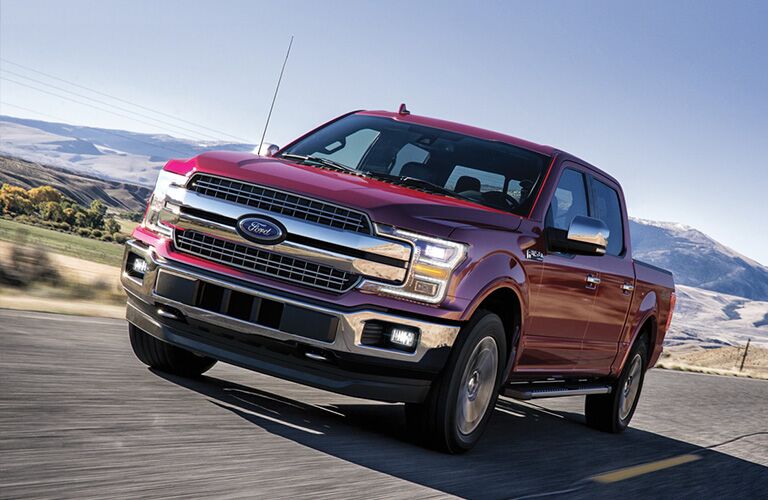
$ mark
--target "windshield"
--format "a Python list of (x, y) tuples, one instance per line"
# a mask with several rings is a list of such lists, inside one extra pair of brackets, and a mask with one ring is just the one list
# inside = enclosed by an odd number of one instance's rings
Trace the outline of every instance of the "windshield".
[(545, 155), (501, 142), (485, 140), (453, 132), (397, 121), (389, 118), (363, 115), (350, 115), (334, 122), (289, 146), (276, 157), (305, 160), (308, 165), (347, 167), (377, 178), (415, 188), (446, 194), (453, 194), (488, 206), (526, 215), (551, 158)]

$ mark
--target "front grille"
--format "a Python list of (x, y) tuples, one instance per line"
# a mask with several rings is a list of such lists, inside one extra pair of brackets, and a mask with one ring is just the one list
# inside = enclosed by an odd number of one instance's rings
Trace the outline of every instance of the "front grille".
[(186, 188), (204, 195), (209, 196), (271, 212), (296, 218), (344, 230), (370, 234), (371, 230), (369, 220), (365, 214), (310, 198), (288, 193), (257, 185), (203, 174), (198, 174), (193, 177)]
[(217, 238), (190, 230), (176, 230), (174, 240), (176, 248), (180, 251), (205, 258), (212, 261), (236, 267), (257, 274), (335, 292), (342, 292), (348, 290), (359, 280), (357, 275), (329, 267), (324, 266)]

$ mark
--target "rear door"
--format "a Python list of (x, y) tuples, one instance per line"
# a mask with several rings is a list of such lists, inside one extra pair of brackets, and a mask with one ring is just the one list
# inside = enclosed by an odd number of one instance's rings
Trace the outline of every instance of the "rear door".
[(622, 202), (619, 186), (606, 178), (590, 175), (589, 180), (592, 217), (602, 220), (608, 227), (610, 232), (606, 254), (600, 257), (592, 257), (600, 277), (588, 327), (585, 333), (579, 365), (584, 369), (592, 373), (609, 373), (618, 348), (633, 295), (635, 279), (634, 268), (629, 249), (628, 229), (624, 227), (626, 212)]
[[(595, 285), (588, 282), (587, 277), (599, 279), (599, 273), (596, 262), (600, 257), (567, 254), (548, 250), (543, 240), (538, 247), (536, 257), (542, 261), (540, 279), (535, 287), (529, 314), (529, 321), (521, 346), (521, 352), (516, 371), (521, 372), (565, 372), (578, 370), (582, 341), (588, 326), (597, 290)], [(587, 187), (588, 177), (585, 171), (575, 164), (566, 162), (557, 182), (557, 187), (545, 217), (544, 226), (567, 230), (573, 218), (578, 215), (589, 216), (590, 204)]]

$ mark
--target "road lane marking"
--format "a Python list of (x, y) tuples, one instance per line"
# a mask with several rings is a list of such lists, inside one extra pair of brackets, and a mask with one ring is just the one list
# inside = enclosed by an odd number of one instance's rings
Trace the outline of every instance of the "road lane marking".
[(215, 404), (223, 406), (230, 409), (244, 413), (279, 424), (315, 435), (324, 435), (324, 433), (316, 430), (307, 428), (266, 415), (232, 404), (222, 401), (211, 399), (208, 400)]
[(503, 408), (497, 406), (494, 410), (499, 411), (508, 414), (515, 417), (521, 418), (525, 418), (525, 415), (520, 413)]
[(588, 479), (603, 484), (608, 484), (628, 479), (691, 462), (701, 459), (700, 455), (686, 454), (667, 459), (629, 467), (593, 476)]

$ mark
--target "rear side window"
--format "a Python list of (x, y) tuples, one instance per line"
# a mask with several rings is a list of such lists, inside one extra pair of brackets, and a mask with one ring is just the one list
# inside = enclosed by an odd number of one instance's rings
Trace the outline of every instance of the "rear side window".
[(594, 194), (594, 204), (595, 212), (594, 217), (603, 221), (608, 227), (610, 231), (606, 253), (612, 255), (620, 255), (624, 249), (623, 220), (619, 196), (617, 192), (609, 186), (598, 180), (594, 180), (593, 188)]
[(589, 216), (585, 178), (584, 174), (575, 170), (569, 169), (565, 169), (559, 181), (553, 198), (550, 204), (546, 217), (546, 226), (568, 231), (571, 222), (575, 216)]

